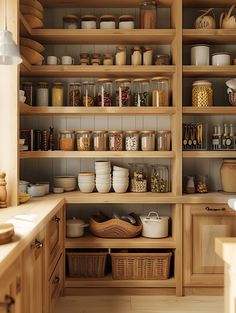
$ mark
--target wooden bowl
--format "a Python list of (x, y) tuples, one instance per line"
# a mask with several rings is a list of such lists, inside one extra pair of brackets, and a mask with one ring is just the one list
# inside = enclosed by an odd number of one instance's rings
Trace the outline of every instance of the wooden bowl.
[(5, 244), (10, 242), (11, 241), (14, 234), (14, 225), (10, 223), (3, 223), (1, 224), (0, 225), (0, 244)]
[(32, 7), (38, 10), (43, 13), (44, 9), (42, 5), (39, 1), (35, 0), (21, 0), (21, 4), (23, 5), (27, 5)]
[(44, 51), (45, 49), (45, 47), (38, 42), (33, 40), (29, 38), (27, 38), (21, 37), (20, 40), (20, 45), (26, 47), (30, 48), (40, 53)]
[(44, 25), (42, 20), (32, 15), (24, 15), (24, 17), (32, 29), (43, 28)]
[(34, 50), (28, 47), (22, 46), (20, 48), (21, 53), (27, 60), (30, 64), (35, 64), (44, 60), (44, 58), (41, 54)]
[(27, 5), (21, 5), (20, 8), (21, 13), (24, 15), (32, 15), (42, 20), (44, 19), (44, 17), (42, 11), (39, 10), (31, 6)]

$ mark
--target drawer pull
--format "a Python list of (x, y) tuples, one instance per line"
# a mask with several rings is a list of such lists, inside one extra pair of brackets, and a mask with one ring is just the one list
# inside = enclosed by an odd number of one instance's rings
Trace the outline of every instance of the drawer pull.
[(54, 222), (59, 223), (61, 219), (60, 217), (56, 216), (54, 216), (52, 220)]
[(205, 209), (208, 211), (226, 211), (226, 209), (224, 208), (214, 208), (206, 207)]
[(38, 249), (43, 247), (43, 242), (36, 239), (31, 245), (31, 248), (33, 249), (35, 249), (33, 248)]
[(54, 284), (58, 284), (60, 281), (60, 277), (56, 276), (53, 280), (52, 283)]
[(11, 312), (11, 307), (15, 302), (14, 298), (10, 297), (12, 296), (6, 295), (4, 301), (5, 302), (0, 302), (0, 307), (4, 307), (6, 308), (6, 312), (9, 313)]

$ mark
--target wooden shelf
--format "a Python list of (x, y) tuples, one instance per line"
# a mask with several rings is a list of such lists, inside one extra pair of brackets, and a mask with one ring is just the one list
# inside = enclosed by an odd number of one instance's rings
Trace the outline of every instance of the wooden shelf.
[(195, 115), (229, 115), (236, 114), (236, 106), (220, 106), (204, 107), (200, 107), (184, 106), (183, 109), (183, 114), (190, 115), (194, 114)]
[(183, 151), (183, 158), (235, 158), (236, 156), (236, 151)]
[(234, 29), (184, 29), (183, 32), (183, 43), (186, 44), (199, 43), (220, 44), (235, 44), (236, 42), (236, 30)]
[[(194, 7), (201, 8), (208, 8), (212, 7), (217, 8), (215, 7), (225, 8), (226, 4), (225, 0), (189, 0), (183, 0), (183, 6), (185, 7), (196, 8)], [(229, 7), (234, 4), (235, 4), (235, 1), (233, 0), (227, 0), (227, 7)]]
[(183, 76), (186, 77), (235, 77), (236, 69), (236, 65), (220, 66), (198, 66), (186, 65), (184, 66), (183, 67)]
[(229, 193), (221, 191), (217, 192), (211, 192), (203, 194), (184, 194), (182, 197), (182, 203), (185, 204), (197, 203), (202, 204), (227, 204), (229, 199), (235, 198), (236, 196), (236, 194), (234, 193)]

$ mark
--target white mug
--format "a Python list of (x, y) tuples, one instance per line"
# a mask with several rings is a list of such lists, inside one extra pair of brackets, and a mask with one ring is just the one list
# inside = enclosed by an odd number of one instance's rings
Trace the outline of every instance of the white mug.
[(55, 56), (48, 56), (47, 59), (47, 64), (50, 65), (56, 65), (60, 64), (60, 59)]
[(196, 45), (191, 48), (191, 65), (199, 66), (202, 65), (208, 65), (211, 63), (209, 62), (210, 56), (210, 47), (207, 45)]
[(62, 62), (60, 62), (64, 65), (70, 65), (75, 63), (74, 57), (73, 59), (71, 56), (62, 56)]

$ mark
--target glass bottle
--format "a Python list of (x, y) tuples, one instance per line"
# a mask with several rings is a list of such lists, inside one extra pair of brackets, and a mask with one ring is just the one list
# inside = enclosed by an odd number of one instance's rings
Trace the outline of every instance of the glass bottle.
[(112, 101), (113, 99), (112, 94), (113, 96), (112, 80), (108, 79), (98, 79), (97, 82), (98, 93), (97, 94), (97, 100), (98, 106), (107, 107), (112, 106)]
[(37, 86), (36, 101), (37, 106), (48, 106), (49, 104), (49, 84), (46, 82), (38, 82)]
[(222, 148), (226, 150), (227, 150), (231, 149), (233, 144), (232, 140), (230, 136), (230, 128), (229, 124), (225, 123), (224, 125), (224, 129), (222, 139)]
[(152, 106), (160, 107), (165, 106), (169, 106), (169, 79), (166, 77), (153, 77), (151, 81), (152, 99)]
[(90, 82), (86, 81), (87, 82), (83, 82), (82, 87), (82, 105), (86, 107), (90, 107), (95, 106), (95, 103), (96, 91), (94, 82)]
[(118, 79), (116, 80), (115, 81), (115, 90), (116, 102), (116, 106), (122, 107), (131, 105), (131, 81), (128, 79)]
[(134, 106), (149, 106), (150, 104), (150, 92), (149, 81), (146, 79), (136, 79), (134, 80), (133, 81), (133, 96)]
[(91, 149), (91, 131), (87, 131), (79, 130), (80, 131), (76, 131), (76, 146), (78, 151), (90, 151)]
[(81, 86), (79, 82), (69, 83), (69, 106), (80, 106), (81, 104)]
[(220, 139), (218, 132), (218, 126), (216, 125), (213, 126), (212, 141), (212, 150), (219, 150), (221, 146)]
[(169, 130), (160, 130), (156, 132), (157, 134), (157, 151), (170, 151), (171, 145), (171, 131)]
[(140, 28), (143, 29), (155, 29), (157, 25), (157, 12), (156, 1), (145, 1), (140, 4)]
[(62, 82), (54, 82), (52, 88), (52, 106), (63, 106), (64, 98), (64, 86)]
[(49, 150), (53, 151), (55, 148), (55, 142), (54, 133), (54, 129), (55, 128), (51, 127), (49, 129), (48, 145), (48, 150), (51, 151)]

